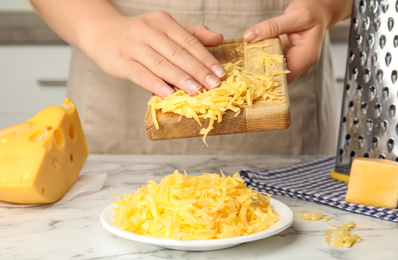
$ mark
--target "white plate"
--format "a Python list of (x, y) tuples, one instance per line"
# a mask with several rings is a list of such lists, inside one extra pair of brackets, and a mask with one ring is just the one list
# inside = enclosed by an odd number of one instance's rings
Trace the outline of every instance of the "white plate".
[(293, 211), (288, 206), (281, 202), (271, 198), (271, 204), (275, 212), (277, 212), (281, 217), (280, 221), (270, 228), (261, 232), (243, 236), (229, 238), (205, 240), (179, 240), (156, 238), (139, 235), (132, 232), (126, 231), (114, 226), (112, 218), (114, 205), (111, 205), (104, 209), (100, 216), (100, 220), (102, 225), (106, 230), (115, 235), (123, 238), (138, 242), (150, 244), (171, 249), (189, 251), (204, 251), (215, 250), (232, 247), (241, 244), (269, 237), (281, 232), (290, 226), (293, 221)]

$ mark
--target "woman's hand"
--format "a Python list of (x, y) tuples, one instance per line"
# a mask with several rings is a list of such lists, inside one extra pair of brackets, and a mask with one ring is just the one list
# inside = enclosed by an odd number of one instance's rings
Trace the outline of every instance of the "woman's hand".
[(183, 28), (167, 13), (159, 11), (136, 17), (123, 17), (118, 19), (101, 33), (88, 54), (105, 72), (114, 77), (128, 79), (156, 94), (164, 97), (175, 91), (168, 84), (173, 85), (192, 95), (196, 95), (202, 88), (211, 89), (219, 86), (221, 80), (225, 75), (225, 71), (216, 58), (208, 52), (204, 46), (216, 46), (222, 43), (223, 35), (209, 31), (204, 25), (192, 26), (188, 28)]
[(219, 86), (221, 80), (225, 75), (225, 71), (219, 62), (204, 47), (220, 45), (224, 37), (220, 34), (212, 32), (202, 25), (185, 28), (178, 24), (169, 14), (159, 11), (136, 17), (127, 17), (120, 13), (109, 1), (89, 0), (31, 0), (31, 2), (40, 15), (52, 29), (66, 41), (83, 52), (99, 66), (106, 73), (117, 78), (128, 79), (154, 93), (164, 97), (175, 90), (168, 85), (173, 85), (192, 95), (197, 94), (202, 88), (211, 89)]
[(280, 37), (287, 65), (287, 69), (291, 72), (286, 76), (289, 83), (300, 77), (306, 76), (319, 59), (322, 43), (326, 30), (337, 21), (347, 16), (351, 13), (352, 1), (344, 0), (325, 1), (315, 0), (310, 1), (306, 0), (294, 0), (286, 9), (283, 15), (264, 21), (246, 30), (244, 37), (247, 41), (251, 42), (274, 37)]

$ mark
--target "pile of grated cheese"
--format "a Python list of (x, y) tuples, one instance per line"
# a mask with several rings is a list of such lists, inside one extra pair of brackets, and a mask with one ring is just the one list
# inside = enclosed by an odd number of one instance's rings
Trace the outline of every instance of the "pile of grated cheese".
[[(332, 244), (334, 248), (351, 248), (357, 241), (362, 238), (356, 234), (352, 234), (348, 231), (355, 227), (355, 222), (351, 221), (346, 224), (342, 224), (338, 225), (339, 224), (328, 223), (335, 217), (328, 217), (324, 219), (327, 225), (331, 227), (335, 227), (338, 229), (330, 230), (325, 230), (325, 243), (328, 245)], [(298, 218), (299, 220), (312, 221), (318, 221), (324, 218), (325, 213), (321, 212), (315, 212), (311, 213), (306, 210), (302, 210), (300, 211), (295, 211), (294, 214), (302, 214), (302, 216)]]
[(150, 180), (133, 194), (126, 194), (121, 198), (117, 196), (118, 200), (112, 203), (118, 206), (114, 210), (113, 220), (115, 225), (125, 230), (141, 235), (153, 237), (181, 240), (194, 240), (226, 238), (246, 235), (262, 231), (270, 227), (279, 221), (280, 217), (272, 208), (270, 204), (270, 195), (265, 196), (257, 191), (247, 188), (239, 174), (235, 173), (232, 177), (218, 174), (204, 173), (199, 176), (188, 176), (175, 171), (174, 173), (166, 176), (158, 183)]
[[(260, 73), (254, 73), (243, 68), (239, 64), (243, 61), (239, 61), (235, 63), (222, 64), (226, 71), (226, 77), (221, 83), (220, 87), (210, 90), (205, 90), (197, 95), (192, 96), (181, 90), (177, 90), (166, 98), (162, 98), (156, 95), (152, 96), (148, 104), (151, 106), (151, 115), (156, 129), (159, 129), (159, 124), (156, 115), (156, 111), (159, 110), (163, 113), (171, 112), (187, 118), (193, 118), (202, 127), (201, 119), (209, 119), (208, 127), (203, 127), (200, 132), (203, 137), (203, 141), (207, 147), (206, 137), (213, 128), (215, 122), (221, 123), (222, 119), (222, 115), (228, 110), (235, 112), (235, 116), (239, 115), (242, 108), (252, 105), (254, 100), (265, 100), (269, 99), (284, 103), (284, 95), (278, 87), (280, 85), (274, 77), (290, 73), (286, 70), (272, 70), (264, 74)], [(257, 59), (258, 63), (266, 64), (284, 61), (283, 56), (271, 55), (261, 52)]]

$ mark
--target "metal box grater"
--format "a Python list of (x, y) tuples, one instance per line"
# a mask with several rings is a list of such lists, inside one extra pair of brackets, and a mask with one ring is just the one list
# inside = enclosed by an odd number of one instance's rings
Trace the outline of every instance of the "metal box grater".
[(352, 160), (356, 157), (383, 158), (398, 161), (398, 85), (397, 81), (398, 63), (398, 0), (384, 0), (380, 1), (362, 0), (356, 0), (354, 4), (351, 20), (344, 88), (343, 101), (336, 159), (335, 172), (349, 176)]

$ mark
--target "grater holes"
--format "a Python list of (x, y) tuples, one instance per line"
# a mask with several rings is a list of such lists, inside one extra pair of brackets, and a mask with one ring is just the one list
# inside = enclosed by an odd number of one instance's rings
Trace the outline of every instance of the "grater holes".
[(365, 139), (363, 135), (359, 135), (358, 138), (357, 142), (358, 146), (358, 149), (361, 150), (362, 150), (362, 149), (364, 145), (364, 141)]
[[(374, 126), (373, 121), (372, 119), (367, 119), (366, 123), (366, 127), (369, 133), (370, 132), (371, 132), (373, 128), (373, 124)], [(398, 128), (398, 125), (397, 126)]]
[(377, 32), (379, 30), (381, 23), (380, 19), (379, 18), (378, 16), (375, 20), (374, 18), (374, 23), (375, 31)]
[(391, 104), (389, 108), (389, 114), (390, 118), (394, 118), (396, 113), (396, 106), (393, 104)]
[(394, 144), (395, 142), (393, 138), (390, 138), (387, 142), (387, 150), (391, 153), (394, 147)]
[(366, 1), (362, 0), (360, 1), (359, 2), (359, 10), (361, 14), (364, 14), (366, 10)]
[(383, 13), (386, 13), (389, 7), (389, 5), (387, 1), (381, 1), (381, 11), (382, 9)]
[(348, 147), (350, 146), (351, 140), (351, 135), (349, 134), (348, 133), (345, 137), (345, 146)]
[(339, 152), (338, 157), (340, 162), (342, 162), (344, 157), (344, 150), (343, 149), (339, 149)]
[(382, 107), (381, 103), (376, 103), (374, 107), (375, 111), (374, 110), (374, 114), (376, 118), (380, 117), (382, 111)]
[(383, 80), (384, 75), (383, 71), (379, 69), (376, 74), (376, 79), (379, 84), (381, 84)]
[(370, 26), (370, 18), (368, 17), (364, 17), (362, 21), (363, 28), (366, 32), (369, 28)]
[(355, 80), (357, 79), (359, 71), (358, 68), (353, 68), (352, 71), (352, 75)]
[(362, 42), (362, 35), (357, 34), (355, 38), (357, 45), (360, 46)]
[(385, 35), (381, 35), (379, 41), (379, 45), (382, 50), (385, 46), (386, 42), (386, 36)]
[(375, 97), (376, 93), (376, 90), (375, 85), (374, 87), (373, 85), (369, 87), (369, 90), (368, 97), (371, 102)]
[(367, 59), (366, 52), (362, 51), (359, 53), (359, 58), (361, 61), (361, 66), (363, 66), (366, 62), (366, 57)]
[(382, 95), (384, 100), (387, 100), (389, 97), (389, 88), (388, 87), (384, 87), (382, 91)]
[(385, 58), (385, 63), (387, 67), (389, 67), (391, 63), (392, 59), (392, 54), (389, 52), (387, 52)]
[(388, 18), (387, 25), (389, 31), (391, 32), (394, 27), (394, 19), (395, 18), (392, 17)]
[[(398, 104), (398, 75), (397, 58), (393, 56), (398, 50), (398, 25), (395, 25), (395, 18), (398, 22), (398, 0), (389, 1), (363, 0), (356, 1), (351, 23), (350, 42), (347, 60), (347, 72), (343, 89), (344, 95), (342, 116), (340, 122), (340, 133), (339, 142), (341, 146), (337, 152), (337, 156), (341, 161), (341, 165), (337, 165), (338, 169), (351, 165), (350, 158), (357, 156), (394, 159), (398, 162), (397, 148), (395, 148), (395, 139), (398, 139), (398, 115), (395, 115)], [(359, 128), (357, 128), (355, 119), (359, 119)]]
[(393, 70), (391, 74), (391, 80), (393, 84), (395, 84), (397, 80), (397, 71), (395, 70)]
[(352, 20), (353, 26), (355, 30), (358, 30), (359, 24), (359, 22), (357, 18), (355, 16)]
[(384, 135), (386, 132), (387, 132), (389, 123), (388, 122), (387, 120), (383, 120), (381, 123), (381, 128)]
[(379, 138), (377, 137), (373, 137), (372, 140), (372, 148), (375, 152), (377, 150), (379, 143)]
[(362, 67), (366, 62), (367, 56), (367, 55), (365, 51), (361, 51), (359, 56), (360, 58), (360, 63)]
[(372, 66), (377, 66), (378, 62), (378, 55), (375, 51), (373, 54), (372, 52), (371, 60)]
[[(350, 63), (354, 61), (355, 57), (355, 55), (351, 50), (350, 52), (350, 56), (349, 54), (350, 59)], [(398, 41), (398, 36), (397, 38), (397, 43)]]
[(359, 126), (359, 120), (358, 118), (354, 118), (353, 121), (352, 129), (355, 134), (358, 130)]
[(386, 155), (384, 154), (380, 154), (379, 157), (379, 159), (386, 159)]
[[(368, 83), (371, 77), (371, 72), (367, 67), (364, 71), (363, 75), (363, 79), (365, 83)], [(356, 80), (356, 77), (355, 78)]]
[(367, 41), (369, 49), (373, 48), (375, 40), (374, 34), (373, 33), (369, 33)]
[(356, 95), (359, 97), (361, 97), (363, 92), (363, 90), (362, 86), (358, 85), (356, 89)]
[(350, 86), (348, 83), (346, 86), (345, 92), (346, 90), (346, 95), (349, 96), (350, 96)]
[(349, 103), (349, 108), (353, 108), (354, 107), (354, 103), (355, 102), (351, 101)]
[(366, 102), (362, 102), (361, 105), (361, 113), (364, 115), (366, 115), (368, 110), (368, 106)]
[(369, 6), (370, 9), (372, 13), (376, 13), (378, 9), (378, 2), (376, 1), (370, 1)]

